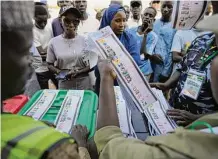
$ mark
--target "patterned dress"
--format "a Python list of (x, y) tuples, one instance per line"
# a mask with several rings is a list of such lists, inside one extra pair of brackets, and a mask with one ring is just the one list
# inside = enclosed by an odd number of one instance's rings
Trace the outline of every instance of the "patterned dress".
[(188, 50), (186, 57), (176, 66), (176, 70), (180, 72), (180, 77), (177, 86), (171, 95), (170, 103), (174, 108), (188, 111), (194, 114), (203, 114), (213, 112), (217, 110), (218, 110), (218, 106), (215, 101), (213, 97), (211, 88), (210, 63), (205, 67), (201, 70), (206, 73), (206, 78), (203, 83), (198, 97), (197, 100), (195, 100), (186, 96), (181, 93), (188, 75), (189, 70), (192, 69), (199, 70), (200, 68), (199, 62), (204, 53), (210, 54), (209, 50), (210, 51), (213, 46), (217, 52), (217, 47), (213, 45), (215, 45), (215, 35), (211, 33), (200, 36), (193, 41), (189, 49)]

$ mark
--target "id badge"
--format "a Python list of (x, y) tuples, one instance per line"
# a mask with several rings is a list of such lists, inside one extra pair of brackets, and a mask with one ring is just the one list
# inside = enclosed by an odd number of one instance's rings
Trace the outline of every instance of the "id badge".
[(188, 73), (188, 75), (184, 85), (184, 87), (181, 93), (184, 95), (185, 95), (195, 100), (197, 100), (198, 97), (202, 87), (202, 85), (205, 79), (206, 75), (206, 73), (205, 72), (201, 72), (197, 70), (191, 69), (190, 69)]

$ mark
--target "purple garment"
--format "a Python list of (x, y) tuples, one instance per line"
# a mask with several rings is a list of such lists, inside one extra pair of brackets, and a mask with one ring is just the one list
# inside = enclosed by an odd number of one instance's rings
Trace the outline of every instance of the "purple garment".
[(52, 22), (52, 29), (54, 37), (61, 35), (64, 31), (62, 26), (59, 20), (59, 18), (55, 18)]

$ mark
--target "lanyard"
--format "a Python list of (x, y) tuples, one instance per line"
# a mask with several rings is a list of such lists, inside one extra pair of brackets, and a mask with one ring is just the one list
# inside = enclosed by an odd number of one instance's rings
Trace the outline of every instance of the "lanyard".
[(206, 67), (218, 54), (218, 51), (213, 51), (212, 54), (208, 55), (206, 54), (202, 55), (204, 56), (200, 58), (202, 59), (199, 59), (203, 62), (202, 63), (200, 68), (202, 69)]

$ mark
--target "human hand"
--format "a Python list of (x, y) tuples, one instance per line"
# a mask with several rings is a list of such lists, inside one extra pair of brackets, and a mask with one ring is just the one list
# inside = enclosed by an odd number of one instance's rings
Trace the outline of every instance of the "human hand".
[(71, 70), (67, 73), (66, 78), (69, 79), (74, 78), (78, 75), (78, 71), (73, 69), (74, 70)]
[(158, 89), (163, 91), (167, 90), (167, 88), (165, 84), (166, 83), (150, 83), (150, 86)]
[(98, 62), (98, 66), (99, 72), (101, 77), (108, 77), (114, 79), (116, 78), (116, 75), (114, 71), (113, 70), (110, 60), (105, 60), (99, 59)]
[(167, 116), (172, 118), (172, 119), (176, 121), (177, 124), (182, 126), (186, 126), (194, 121), (198, 119), (198, 116), (189, 112), (184, 110), (174, 109), (169, 109), (171, 110), (167, 110)]
[(75, 125), (72, 129), (72, 130), (71, 134), (73, 138), (74, 138), (77, 143), (79, 147), (83, 147), (87, 148), (87, 142), (89, 134), (89, 132), (86, 126), (79, 125)]
[(152, 62), (156, 64), (162, 64), (163, 62), (163, 57), (162, 59), (161, 55), (157, 54), (153, 54), (153, 56), (152, 54), (150, 58), (151, 62)]

